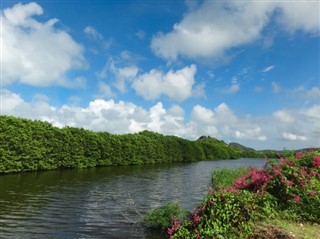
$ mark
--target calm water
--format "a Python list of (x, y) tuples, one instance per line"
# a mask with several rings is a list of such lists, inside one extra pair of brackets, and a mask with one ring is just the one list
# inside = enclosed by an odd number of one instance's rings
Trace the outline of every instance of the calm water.
[(184, 209), (191, 210), (201, 201), (209, 186), (211, 171), (215, 168), (227, 167), (252, 166), (261, 167), (264, 163), (264, 159), (239, 159), (241, 160), (204, 161), (188, 164), (134, 166), (97, 168), (80, 170), (55, 171), (19, 174), (0, 176), (0, 238), (90, 238), (164, 238), (156, 233), (144, 229), (139, 223), (141, 219), (139, 213), (143, 214), (147, 211), (171, 201), (179, 202)]

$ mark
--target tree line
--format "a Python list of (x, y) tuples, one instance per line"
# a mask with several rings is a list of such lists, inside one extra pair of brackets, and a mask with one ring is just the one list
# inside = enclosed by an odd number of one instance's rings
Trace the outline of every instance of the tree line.
[(229, 145), (222, 141), (210, 138), (192, 141), (174, 136), (165, 136), (161, 134), (149, 131), (145, 131), (132, 134), (117, 135), (106, 132), (95, 132), (81, 128), (70, 127), (58, 128), (47, 122), (26, 119), (2, 115), (0, 118), (0, 173), (8, 173), (28, 171), (60, 169), (73, 168), (85, 168), (101, 166), (118, 165), (130, 165), (163, 163), (182, 162), (191, 162), (203, 160), (226, 159), (233, 159), (241, 157), (261, 157), (262, 155), (255, 151), (246, 151)]

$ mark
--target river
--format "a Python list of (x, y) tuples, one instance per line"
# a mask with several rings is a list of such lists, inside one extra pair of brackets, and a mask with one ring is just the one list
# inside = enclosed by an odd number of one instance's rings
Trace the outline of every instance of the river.
[(169, 202), (177, 202), (181, 204), (183, 209), (191, 210), (201, 201), (209, 186), (212, 169), (224, 167), (231, 168), (242, 166), (252, 166), (261, 167), (266, 162), (262, 159), (240, 159), (238, 160), (204, 161), (185, 164), (129, 166), (123, 167), (111, 167), (71, 170), (67, 170), (40, 172), (33, 172), (0, 176), (0, 238), (64, 238), (68, 239), (79, 238), (122, 238), (159, 239), (164, 237), (145, 229), (139, 223), (143, 214), (148, 211)]

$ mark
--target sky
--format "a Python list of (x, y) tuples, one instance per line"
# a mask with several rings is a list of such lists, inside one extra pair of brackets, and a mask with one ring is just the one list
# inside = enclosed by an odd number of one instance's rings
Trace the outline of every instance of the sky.
[(257, 149), (295, 149), (320, 146), (320, 1), (272, 1), (152, 0), (59, 0), (19, 1), (1, 0), (1, 93), (0, 114), (46, 121), (58, 127), (71, 126), (97, 131), (106, 131), (116, 134), (132, 133), (148, 130), (193, 140), (203, 135), (214, 137), (227, 143), (236, 142)]

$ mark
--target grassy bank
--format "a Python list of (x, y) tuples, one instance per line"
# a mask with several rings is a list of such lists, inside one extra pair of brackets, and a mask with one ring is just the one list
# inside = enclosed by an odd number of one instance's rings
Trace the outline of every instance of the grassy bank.
[[(208, 194), (206, 200), (198, 206), (191, 217), (181, 222), (180, 227), (172, 227), (168, 234), (174, 238), (250, 238), (256, 231), (257, 222), (268, 222), (269, 218), (277, 219), (289, 225), (291, 221), (307, 225), (318, 224), (320, 220), (320, 150), (313, 151), (296, 154), (296, 157), (289, 158), (285, 158), (279, 155), (277, 160), (270, 161), (265, 168), (259, 169), (254, 168), (228, 185), (219, 173), (213, 173), (217, 184), (225, 184), (219, 187)], [(235, 173), (228, 173), (228, 171), (223, 171), (227, 178), (234, 178)], [(261, 236), (266, 232), (261, 230)], [(286, 234), (287, 238), (290, 238), (290, 234)], [(257, 236), (253, 238), (263, 238)], [(274, 230), (273, 226), (270, 229)]]
[[(307, 221), (293, 221), (287, 218), (281, 218), (281, 214), (277, 216), (273, 215), (274, 219), (266, 220), (264, 222), (253, 227), (253, 234), (252, 238), (264, 238), (269, 239), (273, 237), (280, 238), (286, 238), (309, 239), (314, 239), (319, 237), (320, 233), (320, 222), (316, 223), (311, 223)], [(211, 185), (214, 190), (217, 190), (231, 186), (234, 181), (250, 172), (250, 168), (244, 167), (230, 169), (226, 168), (218, 169), (213, 170), (212, 177), (212, 181)], [(283, 231), (282, 236), (279, 233), (282, 229)], [(274, 234), (278, 233), (278, 236)]]
[(250, 171), (250, 168), (246, 167), (239, 167), (241, 168), (236, 168), (232, 169), (226, 168), (214, 169), (212, 173), (211, 184), (212, 188), (215, 190), (219, 190), (220, 188), (224, 188), (231, 185), (239, 177), (244, 175)]
[(297, 153), (295, 157), (284, 158), (279, 154), (277, 160), (270, 161), (263, 169), (249, 169), (245, 168), (233, 170), (227, 169), (213, 171), (212, 181), (213, 185), (204, 199), (189, 216), (182, 219), (175, 215), (171, 217), (173, 221), (171, 226), (167, 230), (169, 237), (179, 239), (217, 238), (270, 239), (317, 238), (319, 232), (320, 214), (320, 150), (315, 150), (301, 153)]
[(296, 238), (300, 239), (311, 239), (320, 238), (320, 227), (319, 223), (299, 222), (291, 221), (287, 219), (281, 219), (280, 218), (276, 219), (270, 220), (269, 224), (271, 224), (283, 229), (291, 235)]

